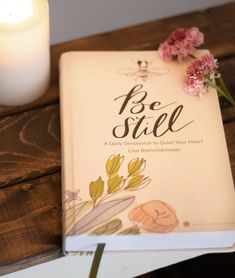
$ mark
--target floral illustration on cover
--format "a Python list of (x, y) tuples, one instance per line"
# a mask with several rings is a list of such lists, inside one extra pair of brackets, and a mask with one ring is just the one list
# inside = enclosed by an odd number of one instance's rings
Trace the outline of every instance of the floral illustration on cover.
[(71, 191), (67, 192), (68, 197), (66, 200), (70, 202), (75, 201), (73, 206), (67, 206), (65, 216), (66, 235), (80, 235), (86, 233), (93, 235), (105, 235), (117, 234), (122, 235), (139, 234), (143, 230), (152, 233), (165, 233), (173, 231), (179, 223), (174, 209), (168, 204), (159, 200), (153, 200), (140, 205), (133, 208), (127, 212), (130, 222), (130, 227), (123, 229), (123, 224), (121, 219), (117, 217), (121, 212), (126, 210), (132, 205), (136, 198), (134, 192), (138, 190), (142, 190), (151, 183), (151, 179), (143, 174), (146, 166), (146, 160), (143, 158), (137, 158), (133, 159), (128, 163), (126, 176), (119, 175), (119, 171), (124, 161), (124, 156), (118, 155), (111, 155), (107, 161), (105, 168), (107, 177), (106, 181), (100, 176), (95, 180), (90, 182), (88, 190), (89, 190), (90, 200), (82, 201), (78, 194), (81, 191), (77, 190), (74, 195)]

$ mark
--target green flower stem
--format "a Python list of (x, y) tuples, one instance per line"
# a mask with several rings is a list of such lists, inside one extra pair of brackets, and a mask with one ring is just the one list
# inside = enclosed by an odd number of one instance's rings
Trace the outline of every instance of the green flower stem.
[(230, 93), (226, 90), (221, 89), (220, 87), (216, 85), (217, 84), (213, 82), (208, 79), (207, 80), (208, 85), (209, 85), (214, 88), (223, 96), (234, 106), (235, 106), (235, 100), (231, 97)]
[(190, 57), (195, 60), (198, 58), (192, 54), (189, 54), (189, 58)]
[[(219, 81), (218, 79), (220, 86), (221, 84), (222, 89), (225, 93), (228, 101), (234, 106), (235, 106), (235, 101), (230, 93), (226, 87), (224, 83), (222, 78), (220, 77), (219, 76)], [(220, 87), (219, 85), (218, 87)]]
[(226, 94), (229, 99), (229, 100), (234, 107), (235, 105), (235, 101), (227, 88), (223, 79), (219, 72), (216, 70), (216, 74), (218, 74), (219, 78), (218, 77), (218, 81), (221, 86), (223, 90)]
[[(209, 85), (217, 90), (220, 95), (225, 97), (229, 103), (230, 102), (234, 107), (235, 105), (235, 101), (227, 88), (223, 79), (221, 75), (217, 69), (215, 69), (215, 72), (217, 76), (218, 76), (216, 81), (219, 83), (219, 86), (215, 83), (209, 79), (207, 77), (207, 81), (208, 85)], [(198, 58), (191, 54), (189, 55), (192, 59), (196, 59)]]

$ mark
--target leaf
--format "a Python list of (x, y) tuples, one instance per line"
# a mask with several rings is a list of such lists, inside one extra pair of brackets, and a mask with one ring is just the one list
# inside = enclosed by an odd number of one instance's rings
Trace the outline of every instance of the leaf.
[(92, 201), (87, 201), (75, 205), (75, 206), (68, 209), (66, 209), (65, 214), (65, 234), (69, 233), (68, 232), (73, 226), (86, 212), (92, 208)]
[(146, 164), (146, 160), (137, 158), (136, 158), (132, 160), (131, 160), (128, 165), (128, 172), (130, 176), (139, 175), (145, 168)]
[(124, 157), (119, 154), (118, 155), (114, 155), (110, 156), (110, 157), (107, 162), (106, 165), (106, 172), (108, 177), (110, 178), (116, 175), (117, 175), (118, 172), (120, 168), (123, 161)]
[(115, 233), (120, 229), (122, 228), (122, 221), (119, 219), (115, 219), (108, 222), (106, 223), (102, 226), (94, 230), (89, 234), (91, 235), (110, 235)]
[(102, 197), (102, 196), (104, 192), (104, 182), (101, 177), (98, 177), (100, 178), (95, 181), (90, 183), (89, 189), (91, 198), (92, 198), (94, 204), (95, 204), (98, 198)]
[(150, 182), (151, 181), (149, 177), (146, 177), (142, 175), (137, 175), (135, 176), (134, 176), (128, 180), (128, 184), (124, 189), (124, 190), (129, 191), (133, 191), (138, 190), (148, 185)]
[(108, 194), (111, 194), (116, 192), (120, 190), (124, 182), (123, 176), (121, 176), (121, 177), (117, 175), (118, 176), (114, 176), (114, 177), (109, 179), (108, 182)]
[(133, 226), (129, 228), (124, 230), (117, 234), (120, 235), (136, 235), (140, 234), (140, 231), (138, 227), (137, 226)]
[(101, 203), (95, 207), (76, 223), (73, 228), (69, 231), (69, 235), (77, 235), (85, 233), (91, 229), (103, 223), (116, 215), (124, 210), (135, 200), (135, 196), (128, 196), (130, 197), (125, 197), (120, 199), (116, 199), (108, 202)]

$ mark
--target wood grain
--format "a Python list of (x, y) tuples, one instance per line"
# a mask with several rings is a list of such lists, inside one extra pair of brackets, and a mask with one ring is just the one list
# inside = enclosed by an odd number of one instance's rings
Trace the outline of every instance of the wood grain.
[(0, 262), (0, 266), (7, 265), (18, 260), (22, 260), (26, 258), (44, 253), (49, 253), (61, 249), (61, 195), (61, 184), (60, 173), (35, 180), (9, 187), (0, 190), (0, 202), (1, 206), (0, 221), (0, 247), (1, 253)]
[(0, 119), (0, 187), (17, 183), (61, 170), (60, 169), (60, 137), (59, 114), (59, 108), (57, 104), (11, 116)]
[[(235, 77), (234, 79), (235, 73), (235, 56), (231, 56), (233, 57), (226, 58), (222, 60), (219, 60), (219, 69), (221, 74), (228, 89), (235, 99)], [(230, 120), (230, 121), (235, 119), (234, 115), (235, 111), (235, 109), (234, 107), (232, 108), (234, 111), (232, 116), (231, 108), (228, 110), (230, 110), (227, 114), (227, 108), (229, 108), (228, 102), (223, 99), (225, 98), (220, 98), (220, 102), (224, 120), (224, 122), (226, 122), (230, 119), (228, 119), (229, 116), (233, 117)]]
[[(8, 265), (2, 266), (0, 266), (0, 276), (2, 275), (9, 274), (16, 271), (27, 268), (37, 265), (47, 262), (63, 257), (64, 255), (61, 249), (55, 249), (55, 250), (48, 252), (44, 252), (39, 255), (33, 255), (24, 259), (22, 259), (19, 261), (14, 262)], [(49, 277), (44, 277), (47, 278)]]
[(224, 126), (225, 130), (226, 139), (227, 143), (230, 160), (231, 167), (232, 169), (233, 179), (235, 182), (235, 121), (229, 123)]
[[(230, 107), (230, 108), (222, 110), (221, 113), (222, 111), (222, 115), (224, 124), (231, 122), (234, 122), (235, 120), (235, 109), (234, 107)], [(226, 104), (227, 106), (227, 103)]]

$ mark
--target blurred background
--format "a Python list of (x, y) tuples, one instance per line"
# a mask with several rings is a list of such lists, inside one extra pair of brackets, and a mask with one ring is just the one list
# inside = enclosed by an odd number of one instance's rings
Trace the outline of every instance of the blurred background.
[(223, 0), (49, 0), (51, 19), (51, 43), (54, 44), (91, 35), (105, 32), (129, 26), (147, 22), (153, 20), (180, 14), (191, 11), (199, 10), (209, 7), (227, 3), (235, 1)]

